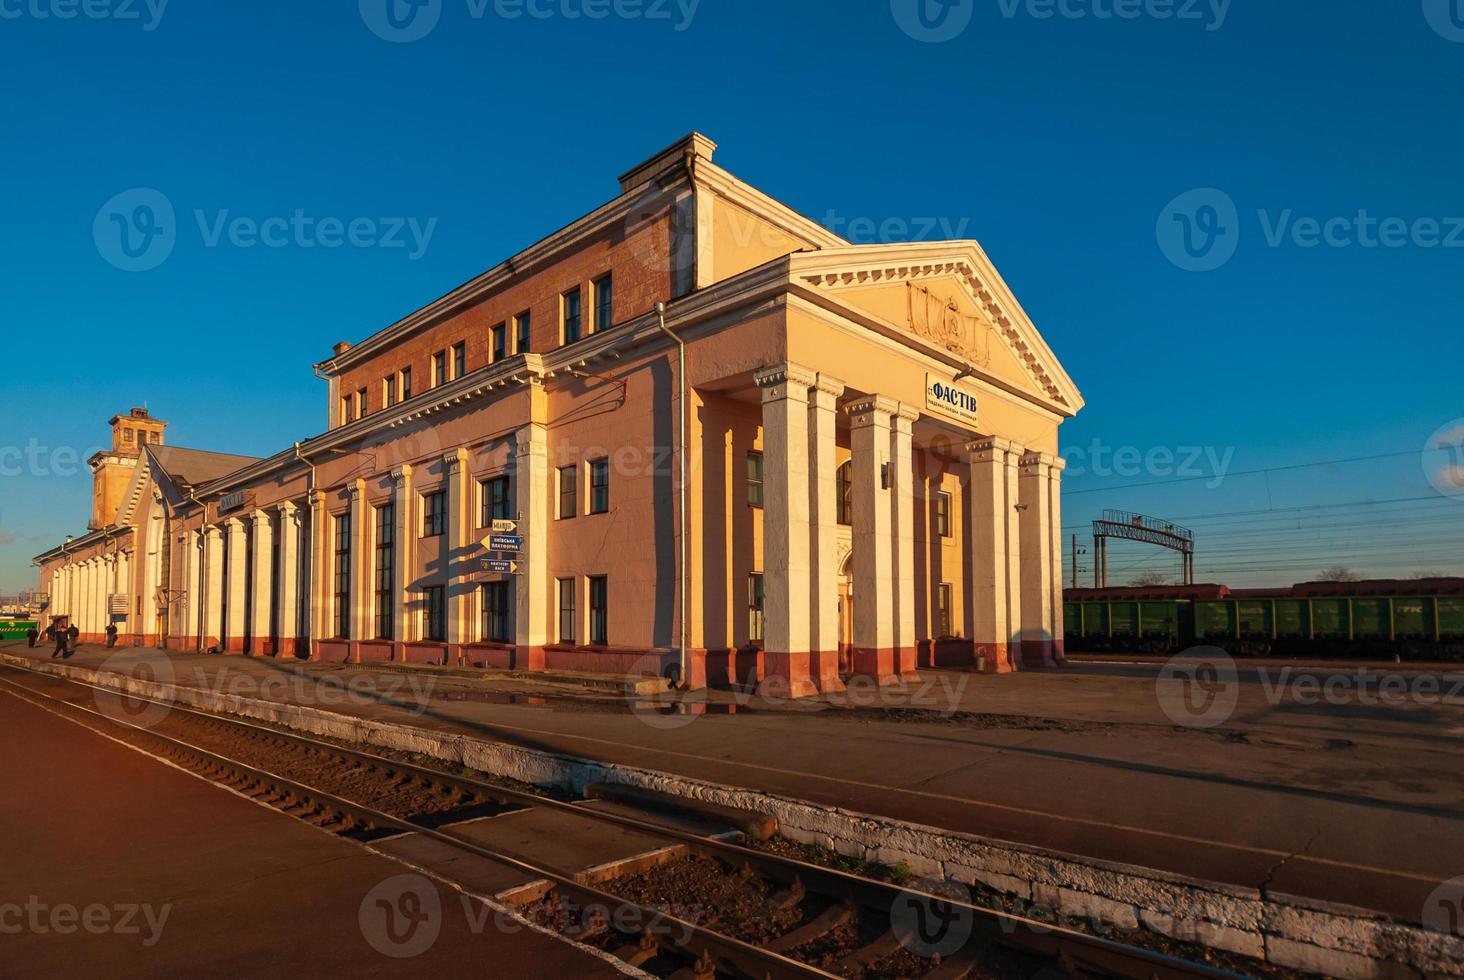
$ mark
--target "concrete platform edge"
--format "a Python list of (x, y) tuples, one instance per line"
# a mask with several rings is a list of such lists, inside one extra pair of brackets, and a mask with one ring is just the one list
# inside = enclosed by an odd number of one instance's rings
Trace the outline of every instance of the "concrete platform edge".
[(1274, 963), (1351, 980), (1464, 976), (1464, 940), (1361, 909), (1281, 896), (972, 835), (740, 788), (725, 787), (674, 774), (534, 750), (478, 738), (364, 719), (325, 710), (136, 680), (114, 672), (44, 663), (0, 653), (5, 662), (140, 695), (273, 723), (305, 732), (421, 754), (536, 785), (568, 786), (578, 793), (594, 781), (622, 783), (710, 803), (772, 813), (783, 836), (877, 863), (907, 865), (916, 875), (942, 877), (995, 889), (1019, 899), (1040, 917), (1043, 910), (1097, 925), (1146, 930)]

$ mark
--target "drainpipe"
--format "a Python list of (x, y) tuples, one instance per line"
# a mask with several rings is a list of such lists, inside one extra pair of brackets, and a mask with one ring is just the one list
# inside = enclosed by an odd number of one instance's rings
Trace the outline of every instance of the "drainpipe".
[(196, 621), (198, 625), (197, 652), (203, 653), (207, 626), (207, 602), (208, 570), (204, 563), (206, 548), (207, 515), (206, 506), (197, 499), (195, 487), (189, 485), (187, 499), (200, 510), (200, 536), (198, 544), (198, 600), (196, 606)]
[[(303, 543), (309, 575), (306, 579), (306, 592), (304, 598), (304, 616), (300, 616), (299, 604), (301, 600), (298, 585), (299, 578), (297, 565), (297, 583), (296, 608), (297, 624), (302, 618), (307, 624), (307, 656), (312, 651), (318, 624), (314, 622), (312, 613), (314, 606), (311, 594), (322, 584), (315, 581), (316, 566), (313, 545), (317, 530), (314, 526), (313, 496), (316, 485), (316, 467), (301, 451), (300, 442), (296, 441), (292, 446), (296, 460), (308, 467), (307, 496), (306, 505), (311, 517), (311, 531), (309, 540)], [(297, 634), (295, 639), (297, 657), (300, 638)], [(280, 616), (284, 617), (285, 611), (281, 610)]]
[(688, 471), (687, 454), (687, 395), (685, 349), (684, 341), (666, 326), (666, 303), (658, 302), (655, 306), (658, 327), (676, 343), (678, 348), (679, 428), (678, 452), (679, 472), (680, 546), (679, 550), (677, 594), (680, 606), (679, 690), (689, 689), (688, 670), (688, 651), (690, 644), (688, 579), (689, 521), (687, 475)]

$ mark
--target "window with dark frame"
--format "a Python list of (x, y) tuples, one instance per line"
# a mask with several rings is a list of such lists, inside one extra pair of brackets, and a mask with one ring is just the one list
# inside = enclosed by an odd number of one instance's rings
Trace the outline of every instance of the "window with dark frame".
[(562, 344), (567, 345), (578, 341), (582, 335), (581, 308), (581, 297), (580, 288), (576, 288), (563, 294), (561, 299), (562, 307)]
[(591, 514), (600, 514), (608, 512), (610, 507), (610, 471), (608, 457), (589, 461), (589, 478), (590, 482), (589, 509)]
[(124, 445), (130, 446), (134, 444), (134, 430), (125, 428), (122, 431), (122, 441)]
[(613, 275), (607, 274), (593, 282), (595, 310), (594, 330), (598, 332), (609, 329), (613, 326)]
[(383, 404), (388, 407), (395, 405), (397, 401), (396, 377), (394, 375), (383, 378)]
[(341, 424), (348, 424), (354, 420), (354, 399), (348, 395), (341, 398)]
[(945, 637), (954, 636), (952, 618), (952, 586), (948, 583), (939, 583), (937, 595), (937, 616), (939, 627), (939, 636)]
[(511, 641), (509, 611), (512, 605), (512, 581), (496, 581), (484, 583), (481, 588), (482, 615), (481, 634), (482, 639), (487, 642), (507, 643)]
[(395, 504), (388, 503), (376, 508), (375, 562), (375, 634), (377, 639), (386, 640), (394, 639), (395, 527)]
[(532, 352), (531, 337), (531, 311), (525, 311), (514, 318), (516, 343), (515, 354), (523, 354)]
[(573, 465), (558, 469), (559, 495), (558, 518), (563, 519), (569, 519), (577, 516), (577, 467)]
[(838, 468), (836, 477), (837, 491), (837, 520), (840, 525), (852, 527), (852, 461), (848, 461)]
[(358, 389), (357, 396), (357, 418), (364, 418), (368, 413), (367, 388)]
[(490, 334), (491, 358), (492, 362), (496, 363), (507, 356), (507, 323), (500, 323), (491, 328)]
[(951, 519), (952, 495), (948, 492), (938, 490), (935, 502), (935, 521), (937, 534), (941, 537), (952, 537)]
[(423, 537), (434, 537), (443, 535), (446, 531), (446, 491), (437, 491), (425, 495), (423, 501)]
[(593, 645), (608, 645), (608, 579), (604, 576), (593, 576), (588, 578), (589, 618), (589, 633), (588, 642)]
[(424, 588), (424, 639), (434, 642), (446, 642), (446, 617), (445, 586), (436, 585)]
[(446, 382), (447, 378), (447, 355), (446, 351), (440, 351), (433, 354), (432, 366), (433, 370), (432, 385), (434, 388), (440, 386)]
[(747, 589), (748, 624), (748, 642), (761, 642), (764, 638), (764, 582), (762, 573), (753, 573), (748, 576)]
[(335, 517), (334, 582), (334, 634), (337, 638), (350, 639), (351, 587), (351, 514), (347, 512)]
[(512, 504), (510, 498), (510, 481), (508, 476), (499, 476), (482, 481), (482, 510), (480, 527), (490, 527), (493, 521), (512, 519)]
[(752, 451), (747, 453), (746, 462), (747, 494), (747, 501), (750, 506), (757, 507), (762, 507), (764, 503), (763, 456), (761, 452)]
[(558, 639), (561, 644), (574, 644), (576, 632), (575, 627), (576, 606), (575, 601), (575, 578), (564, 578), (557, 581), (558, 591), (559, 618), (558, 625)]
[(466, 346), (465, 342), (460, 342), (452, 347), (453, 357), (453, 379), (461, 378), (466, 375), (467, 371), (466, 366)]
[(405, 367), (400, 371), (401, 379), (401, 397), (404, 402), (412, 397), (412, 371), (410, 367)]

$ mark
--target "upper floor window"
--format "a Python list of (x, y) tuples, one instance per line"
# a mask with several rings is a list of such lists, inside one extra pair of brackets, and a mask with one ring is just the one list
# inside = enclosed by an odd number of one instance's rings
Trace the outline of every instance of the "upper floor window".
[(134, 430), (124, 428), (122, 431), (122, 441), (124, 445), (130, 446), (134, 444)]
[(148, 444), (157, 444), (160, 440), (160, 434), (156, 432), (149, 432), (147, 435), (147, 440)]
[(507, 323), (500, 323), (491, 328), (490, 335), (491, 361), (495, 363), (507, 356)]
[(763, 453), (754, 451), (748, 453), (746, 459), (747, 501), (750, 506), (760, 507), (764, 504)]
[(364, 418), (367, 414), (367, 389), (363, 388), (358, 390), (356, 397), (357, 401), (357, 407), (356, 414), (358, 418)]
[(446, 531), (446, 493), (442, 490), (425, 495), (423, 499), (423, 537), (433, 537), (443, 535)]
[(577, 467), (572, 465), (558, 469), (559, 491), (559, 501), (558, 516), (562, 519), (574, 518), (577, 513)]
[(515, 354), (523, 354), (532, 352), (531, 339), (531, 315), (529, 311), (525, 311), (514, 317), (515, 331)]
[(446, 351), (438, 351), (432, 357), (432, 387), (440, 386), (447, 381), (448, 364)]
[(482, 493), (482, 512), (481, 527), (489, 527), (494, 520), (506, 520), (512, 518), (512, 507), (510, 499), (510, 481), (506, 475), (485, 480), (481, 483)]
[(581, 309), (581, 290), (577, 287), (572, 290), (563, 294), (561, 298), (562, 316), (562, 343), (567, 345), (578, 341), (582, 334)]
[(341, 398), (341, 424), (348, 424), (354, 420), (354, 409), (355, 401), (352, 396), (347, 395)]
[(613, 325), (613, 279), (609, 273), (594, 282), (594, 293), (595, 315), (594, 328), (596, 332), (608, 329)]
[(384, 378), (382, 383), (383, 397), (383, 404), (388, 407), (395, 405), (397, 402), (397, 380), (395, 375)]
[(463, 377), (467, 373), (466, 364), (466, 346), (465, 342), (460, 342), (452, 347), (453, 359), (453, 373), (452, 377), (455, 379)]
[(949, 492), (941, 491), (936, 494), (935, 505), (935, 522), (937, 534), (941, 537), (952, 537), (951, 513), (952, 507), (952, 496)]
[(847, 461), (838, 468), (836, 477), (837, 493), (837, 519), (839, 524), (852, 527), (852, 461)]
[(400, 373), (401, 385), (401, 397), (404, 402), (412, 397), (412, 371), (409, 366), (403, 368)]
[(610, 474), (608, 457), (589, 461), (589, 477), (590, 485), (589, 508), (590, 513), (597, 514), (608, 512), (610, 503)]

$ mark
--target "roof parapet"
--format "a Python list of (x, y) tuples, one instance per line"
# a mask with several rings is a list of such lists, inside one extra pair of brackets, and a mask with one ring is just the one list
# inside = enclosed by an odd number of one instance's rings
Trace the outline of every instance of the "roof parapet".
[(698, 132), (692, 132), (620, 176), (619, 181), (622, 194), (627, 194), (663, 175), (677, 169), (689, 159), (711, 162), (718, 144)]

